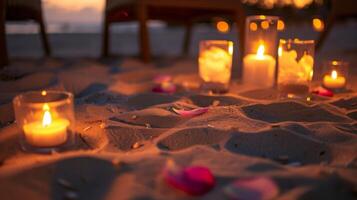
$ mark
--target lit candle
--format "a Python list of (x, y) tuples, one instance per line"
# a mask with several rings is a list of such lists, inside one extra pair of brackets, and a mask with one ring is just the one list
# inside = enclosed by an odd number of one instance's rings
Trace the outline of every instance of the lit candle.
[(345, 87), (346, 81), (345, 77), (341, 76), (339, 76), (336, 70), (333, 70), (330, 75), (325, 75), (323, 79), (323, 83), (325, 87), (332, 89), (337, 89)]
[(244, 57), (243, 62), (244, 67), (243, 74), (243, 80), (244, 84), (259, 86), (266, 87), (270, 87), (274, 85), (275, 75), (275, 67), (276, 61), (272, 56), (264, 54), (265, 50), (265, 46), (261, 44), (258, 49), (256, 54), (248, 54), (248, 55)]
[(44, 115), (43, 113), (42, 121), (37, 121), (29, 123), (24, 125), (23, 128), (25, 135), (26, 141), (30, 144), (37, 147), (52, 147), (60, 145), (67, 141), (67, 129), (70, 123), (67, 119), (57, 118), (58, 119), (53, 119), (47, 103), (43, 107)]
[(211, 47), (207, 49), (202, 50), (202, 52), (199, 57), (199, 73), (201, 78), (206, 82), (212, 82), (225, 84), (229, 83), (231, 75), (232, 56), (233, 52), (233, 43), (229, 41), (228, 51), (218, 47)]

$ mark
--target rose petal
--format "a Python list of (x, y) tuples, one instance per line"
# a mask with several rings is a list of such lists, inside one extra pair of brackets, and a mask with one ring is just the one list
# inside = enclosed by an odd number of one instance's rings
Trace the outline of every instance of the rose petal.
[(166, 82), (155, 86), (152, 90), (153, 92), (160, 93), (167, 93), (171, 94), (175, 92), (176, 90), (176, 85), (170, 82)]
[(329, 90), (322, 87), (317, 87), (317, 88), (313, 90), (313, 93), (318, 95), (328, 97), (332, 97), (334, 96), (333, 92)]
[(166, 82), (170, 82), (172, 80), (172, 76), (168, 75), (159, 75), (155, 77), (153, 81), (158, 84), (160, 84)]
[(163, 174), (165, 182), (169, 185), (190, 195), (199, 196), (197, 195), (202, 195), (210, 191), (215, 185), (215, 181), (214, 177), (209, 169), (205, 167), (199, 166), (195, 166), (183, 168), (177, 166), (172, 160), (168, 160), (164, 169)]
[(184, 117), (193, 117), (201, 115), (207, 112), (208, 111), (208, 107), (204, 107), (202, 108), (198, 108), (191, 110), (181, 110), (174, 108), (173, 107), (173, 111), (179, 115), (183, 116)]
[(252, 178), (245, 178), (237, 180), (225, 188), (224, 191), (227, 196), (232, 199), (247, 200), (266, 200), (271, 199), (277, 196), (279, 192), (279, 190), (277, 186), (273, 180), (269, 178), (265, 177), (254, 177)]

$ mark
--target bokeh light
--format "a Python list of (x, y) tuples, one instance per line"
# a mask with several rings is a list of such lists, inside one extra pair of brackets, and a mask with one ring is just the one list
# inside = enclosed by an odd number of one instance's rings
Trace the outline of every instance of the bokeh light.
[(219, 21), (216, 23), (216, 27), (218, 31), (222, 33), (225, 33), (229, 32), (230, 28), (229, 24), (225, 21)]
[(269, 22), (267, 21), (262, 21), (261, 23), (261, 27), (264, 29), (268, 29), (269, 27)]
[(314, 30), (319, 32), (323, 30), (324, 28), (324, 23), (321, 19), (317, 18), (314, 18), (312, 21), (312, 25)]
[(250, 23), (249, 27), (251, 31), (256, 31), (257, 29), (257, 24), (253, 22), (251, 23)]
[(283, 31), (285, 28), (285, 24), (283, 20), (278, 20), (277, 27), (278, 31)]

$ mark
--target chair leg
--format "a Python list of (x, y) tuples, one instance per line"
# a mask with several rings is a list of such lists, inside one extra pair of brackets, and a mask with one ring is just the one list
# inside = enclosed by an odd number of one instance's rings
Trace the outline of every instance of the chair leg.
[(147, 24), (147, 18), (148, 20), (147, 12), (147, 8), (145, 5), (141, 4), (140, 3), (137, 7), (137, 15), (139, 22), (139, 35), (140, 47), (140, 51), (141, 57), (144, 62), (150, 62), (151, 58), (150, 53), (149, 36)]
[(4, 12), (0, 12), (2, 13), (0, 16), (0, 68), (7, 65), (8, 63), (8, 59), (6, 41), (6, 36), (5, 25), (5, 1), (2, 1), (0, 4), (0, 11), (4, 11)]
[(243, 77), (242, 76), (243, 68), (243, 59), (245, 48), (245, 15), (241, 13), (243, 11), (239, 10), (238, 10), (235, 15), (235, 20), (237, 27), (238, 32), (238, 36), (239, 42), (238, 40), (239, 45), (235, 49), (239, 51), (235, 53), (235, 54), (239, 56), (238, 63), (239, 68), (238, 69), (239, 78)]
[(50, 56), (51, 54), (51, 52), (49, 44), (47, 35), (46, 30), (46, 29), (43, 18), (41, 17), (39, 21), (40, 31), (41, 36), (44, 50), (46, 56)]
[(188, 55), (189, 53), (190, 44), (192, 35), (192, 23), (190, 22), (185, 24), (185, 33), (184, 40), (183, 49), (183, 53), (184, 55)]
[(109, 55), (109, 39), (110, 35), (109, 30), (109, 24), (106, 14), (105, 15), (104, 23), (103, 27), (102, 44), (102, 57), (108, 57)]
[(318, 39), (317, 38), (316, 46), (316, 50), (320, 50), (322, 46), (322, 45), (327, 37), (327, 36), (331, 30), (334, 24), (335, 20), (336, 20), (334, 16), (329, 16), (328, 21), (327, 19), (326, 27), (320, 35)]

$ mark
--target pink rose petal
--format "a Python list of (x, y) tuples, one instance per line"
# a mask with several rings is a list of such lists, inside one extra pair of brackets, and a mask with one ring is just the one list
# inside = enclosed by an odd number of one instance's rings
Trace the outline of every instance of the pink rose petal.
[(159, 84), (155, 86), (152, 90), (153, 92), (160, 93), (167, 93), (171, 94), (175, 92), (176, 90), (176, 85), (170, 82), (166, 82)]
[(227, 196), (231, 199), (238, 200), (268, 200), (273, 198), (277, 196), (279, 192), (279, 190), (277, 186), (273, 180), (269, 178), (265, 177), (254, 177), (252, 178), (247, 178), (239, 179), (227, 186), (224, 191)]
[(199, 166), (195, 166), (183, 168), (177, 166), (172, 160), (168, 160), (164, 169), (163, 174), (165, 182), (169, 185), (190, 195), (196, 196), (205, 194), (211, 190), (215, 186), (215, 181), (214, 177), (209, 169), (205, 167)]
[(166, 82), (171, 82), (172, 78), (172, 76), (168, 75), (159, 75), (155, 77), (153, 81), (157, 84), (160, 84)]
[(202, 108), (198, 108), (191, 110), (181, 110), (174, 108), (173, 107), (173, 111), (179, 115), (183, 116), (184, 117), (193, 117), (201, 115), (207, 112), (208, 111), (208, 107), (204, 107)]
[(314, 88), (313, 93), (321, 96), (329, 97), (333, 97), (334, 96), (333, 92), (329, 90), (322, 87), (319, 87), (315, 89)]

